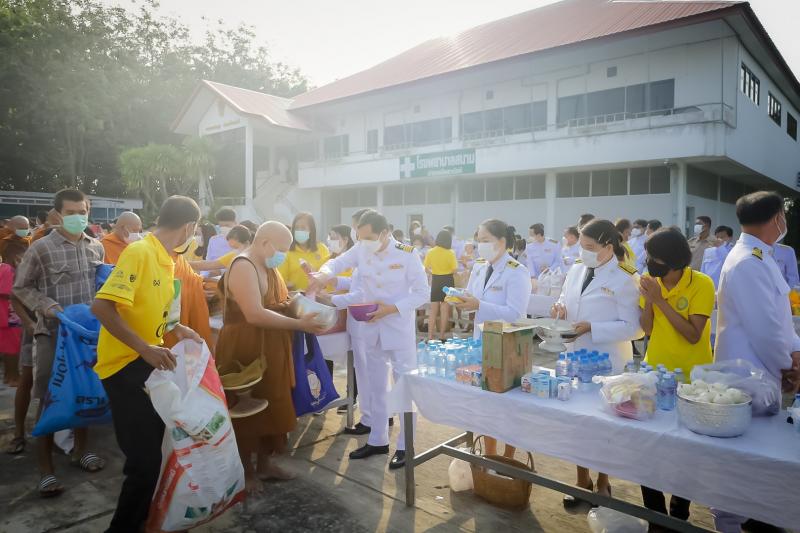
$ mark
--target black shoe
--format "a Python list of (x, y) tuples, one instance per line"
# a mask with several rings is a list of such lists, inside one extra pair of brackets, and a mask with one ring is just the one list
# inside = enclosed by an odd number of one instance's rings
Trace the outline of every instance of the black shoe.
[(371, 428), (359, 422), (354, 427), (350, 428), (345, 428), (343, 432), (344, 434), (353, 435), (361, 435), (370, 434)]
[(393, 417), (390, 417), (388, 420), (388, 424), (390, 427), (394, 425), (394, 421)]
[(394, 470), (402, 468), (405, 466), (405, 451), (397, 450), (394, 455), (390, 461), (389, 466), (389, 470)]
[(384, 454), (388, 454), (389, 450), (389, 446), (374, 446), (367, 444), (349, 454), (350, 459), (356, 460), (359, 459), (364, 459), (374, 455)]

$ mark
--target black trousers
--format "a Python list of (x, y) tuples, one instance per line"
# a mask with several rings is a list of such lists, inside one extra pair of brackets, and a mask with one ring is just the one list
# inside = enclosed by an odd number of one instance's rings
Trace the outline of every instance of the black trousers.
[(690, 501), (672, 494), (670, 501), (669, 513), (667, 513), (664, 494), (660, 491), (643, 486), (641, 486), (641, 490), (644, 506), (649, 509), (664, 514), (669, 514), (671, 517), (683, 520), (688, 520), (690, 513)]
[(150, 399), (144, 389), (144, 383), (154, 369), (142, 359), (138, 358), (118, 372), (102, 381), (110, 402), (114, 427), (118, 444), (126, 459), (123, 471), (125, 476), (114, 515), (107, 533), (139, 532), (147, 520), (149, 508), (159, 477), (162, 459), (161, 448), (165, 426), (154, 409)]
[[(353, 380), (353, 399), (355, 400), (358, 395), (358, 388), (357, 381), (354, 373)], [(334, 365), (333, 361), (326, 359), (325, 361), (331, 375), (333, 376), (334, 369)]]

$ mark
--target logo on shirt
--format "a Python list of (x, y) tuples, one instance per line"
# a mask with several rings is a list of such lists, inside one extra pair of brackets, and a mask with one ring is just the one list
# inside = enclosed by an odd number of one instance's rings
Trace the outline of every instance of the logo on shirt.
[(689, 303), (687, 298), (682, 296), (678, 300), (676, 305), (678, 310), (680, 311), (684, 310), (688, 308)]
[(131, 274), (129, 277), (129, 279), (130, 283), (134, 283), (136, 279), (136, 275), (135, 274)]
[(389, 266), (390, 271), (391, 270), (395, 270), (402, 269), (404, 265), (400, 264), (393, 264)]
[(162, 322), (157, 328), (156, 333), (156, 338), (161, 339), (164, 335), (167, 324), (168, 311), (164, 311), (162, 317), (163, 321)]
[(161, 280), (159, 279), (154, 279), (153, 282), (153, 286), (156, 287), (160, 287), (161, 283)]

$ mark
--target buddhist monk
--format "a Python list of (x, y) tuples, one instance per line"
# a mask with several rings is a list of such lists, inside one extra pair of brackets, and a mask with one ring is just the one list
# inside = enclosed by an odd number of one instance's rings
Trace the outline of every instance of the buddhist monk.
[(105, 250), (105, 263), (116, 265), (120, 255), (127, 245), (142, 238), (142, 223), (140, 217), (136, 214), (132, 212), (123, 212), (118, 218), (112, 232), (104, 237), (101, 242)]
[(4, 231), (0, 237), (0, 257), (1, 259), (7, 247), (11, 245), (16, 245), (23, 246), (26, 250), (30, 242), (30, 227), (29, 220), (24, 216), (19, 215), (13, 217), (5, 224)]
[[(287, 434), (295, 428), (296, 418), (291, 392), (295, 384), (292, 351), (293, 329), (319, 334), (324, 330), (313, 313), (297, 318), (288, 315), (288, 290), (276, 268), (284, 261), (292, 240), (291, 232), (279, 222), (269, 221), (258, 228), (252, 245), (235, 258), (220, 284), (225, 306), (224, 322), (216, 348), (216, 361), (221, 374), (235, 362), (247, 366), (259, 358), (264, 362), (262, 380), (252, 389), (253, 398), (267, 399), (269, 403), (266, 409), (252, 416), (233, 419), (234, 427), (245, 472), (246, 489), (251, 493), (262, 491), (261, 481), (269, 479), (288, 480), (295, 476), (275, 465), (272, 457), (285, 451), (288, 442)], [(253, 466), (253, 455), (257, 455), (257, 463)], [(235, 401), (231, 401), (231, 408), (235, 409)]]
[(53, 227), (60, 226), (62, 223), (62, 217), (58, 210), (52, 209), (47, 213), (46, 223), (35, 230), (30, 241), (34, 242), (48, 234)]

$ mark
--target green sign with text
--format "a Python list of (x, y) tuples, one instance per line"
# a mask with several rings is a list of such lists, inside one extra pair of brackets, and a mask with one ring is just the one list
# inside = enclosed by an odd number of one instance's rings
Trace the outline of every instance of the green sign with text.
[(475, 165), (476, 157), (474, 148), (405, 156), (400, 158), (400, 178), (408, 178), (429, 177), (475, 173)]

